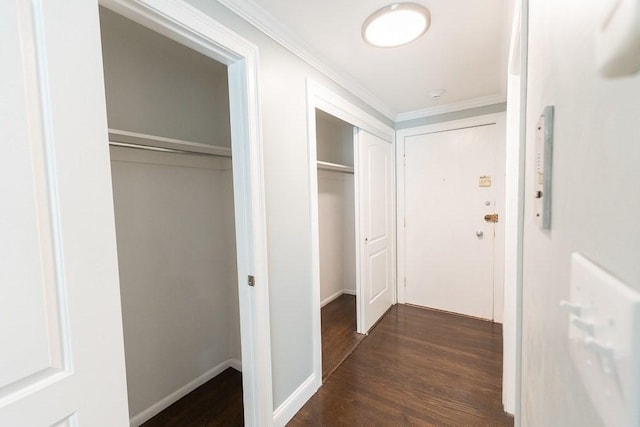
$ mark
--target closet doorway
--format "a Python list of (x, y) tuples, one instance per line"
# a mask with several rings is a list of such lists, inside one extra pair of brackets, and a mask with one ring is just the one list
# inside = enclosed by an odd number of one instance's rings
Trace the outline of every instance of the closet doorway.
[(312, 317), (314, 324), (314, 377), (317, 388), (339, 366), (391, 306), (396, 303), (394, 210), (395, 200), (393, 150), (394, 130), (382, 122), (313, 81), (307, 80), (311, 226), (314, 306)]
[[(213, 20), (203, 32), (187, 34), (190, 29), (186, 12), (197, 13), (185, 5), (158, 5), (141, 13), (142, 5), (134, 1), (116, 1), (116, 11), (101, 7), (100, 14), (121, 294), (130, 419), (131, 425), (164, 425), (168, 418), (181, 424), (236, 425), (260, 425), (272, 416), (270, 369), (263, 364), (270, 359), (263, 200), (260, 149), (252, 93), (251, 66), (235, 53), (223, 50), (224, 39), (216, 46), (199, 43), (195, 51), (193, 40), (196, 35), (215, 40), (218, 28)], [(182, 17), (187, 21), (180, 29), (182, 36), (176, 34)], [(253, 59), (254, 52), (249, 48), (244, 59)], [(168, 15), (176, 18), (170, 24), (163, 19)]]
[(357, 334), (356, 275), (356, 250), (354, 172), (354, 141), (355, 127), (320, 110), (316, 110), (317, 179), (318, 185), (318, 211), (320, 254), (320, 286), (322, 341), (322, 377), (324, 381), (354, 349), (365, 335)]

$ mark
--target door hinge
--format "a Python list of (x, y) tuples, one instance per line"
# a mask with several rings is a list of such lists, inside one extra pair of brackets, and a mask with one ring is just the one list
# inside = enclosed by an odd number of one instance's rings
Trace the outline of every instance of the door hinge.
[(499, 219), (499, 215), (497, 213), (495, 214), (488, 214), (484, 216), (484, 220), (488, 222), (497, 223)]
[(252, 287), (256, 286), (255, 285), (255, 277), (253, 275), (249, 275), (248, 278), (248, 285)]

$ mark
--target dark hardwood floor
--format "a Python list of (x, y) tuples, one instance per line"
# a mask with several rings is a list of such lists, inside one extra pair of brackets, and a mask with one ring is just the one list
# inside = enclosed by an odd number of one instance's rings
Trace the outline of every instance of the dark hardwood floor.
[(290, 422), (288, 426), (397, 426), (420, 425), (447, 426), (513, 426), (513, 420), (502, 411), (501, 401), (502, 337), (501, 325), (441, 312), (403, 305), (394, 306)]
[[(391, 309), (369, 334), (338, 367), (319, 390), (289, 423), (291, 427), (308, 426), (513, 426), (513, 419), (502, 412), (501, 401), (502, 335), (501, 325), (436, 311), (403, 305), (397, 305)], [(243, 426), (242, 387), (241, 374), (233, 369), (228, 369), (148, 421), (143, 427), (166, 426)], [(347, 304), (348, 297), (331, 308), (331, 303), (323, 308), (323, 358), (329, 359), (325, 352), (324, 332), (331, 322), (325, 322), (325, 314), (334, 309), (339, 312), (339, 303)], [(345, 341), (344, 336), (331, 341), (327, 350), (333, 346), (347, 348), (334, 343)], [(351, 331), (355, 330), (355, 313), (353, 323)]]
[(322, 361), (323, 383), (329, 377), (356, 347), (365, 336), (356, 333), (356, 301), (355, 296), (351, 295), (343, 294), (335, 300), (323, 307), (321, 311), (322, 353)]
[(231, 427), (244, 425), (242, 386), (242, 374), (231, 367), (173, 404), (143, 424), (142, 427), (168, 427), (172, 426), (189, 427)]

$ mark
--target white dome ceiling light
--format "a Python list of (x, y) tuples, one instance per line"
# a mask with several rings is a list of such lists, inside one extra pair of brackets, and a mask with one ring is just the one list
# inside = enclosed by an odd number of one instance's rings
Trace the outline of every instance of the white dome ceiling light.
[(422, 6), (414, 3), (397, 3), (385, 7), (375, 12), (367, 18), (362, 27), (362, 36), (365, 41), (370, 44), (377, 47), (398, 47), (409, 43), (417, 39), (427, 31), (431, 23), (431, 16), (429, 10)]

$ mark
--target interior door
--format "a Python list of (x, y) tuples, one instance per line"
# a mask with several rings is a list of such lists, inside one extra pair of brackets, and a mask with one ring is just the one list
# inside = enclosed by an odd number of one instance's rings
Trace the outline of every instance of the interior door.
[(406, 276), (405, 293), (407, 303), (439, 309), (487, 319), (493, 319), (494, 223), (485, 220), (485, 215), (495, 213), (495, 193), (494, 189), (496, 145), (498, 136), (497, 125), (489, 125), (414, 136), (405, 139), (405, 267)]
[(394, 261), (393, 217), (394, 207), (394, 185), (393, 148), (392, 143), (359, 129), (358, 134), (358, 165), (357, 176), (359, 192), (359, 255), (361, 296), (360, 311), (364, 327), (364, 332), (368, 332), (393, 303), (395, 282)]
[(0, 161), (0, 193), (3, 201), (0, 219), (0, 426), (123, 426), (128, 424), (128, 416), (113, 210), (110, 179), (107, 131), (100, 52), (97, 2), (82, 0), (7, 0), (0, 2), (0, 94), (0, 127), (3, 139)]

